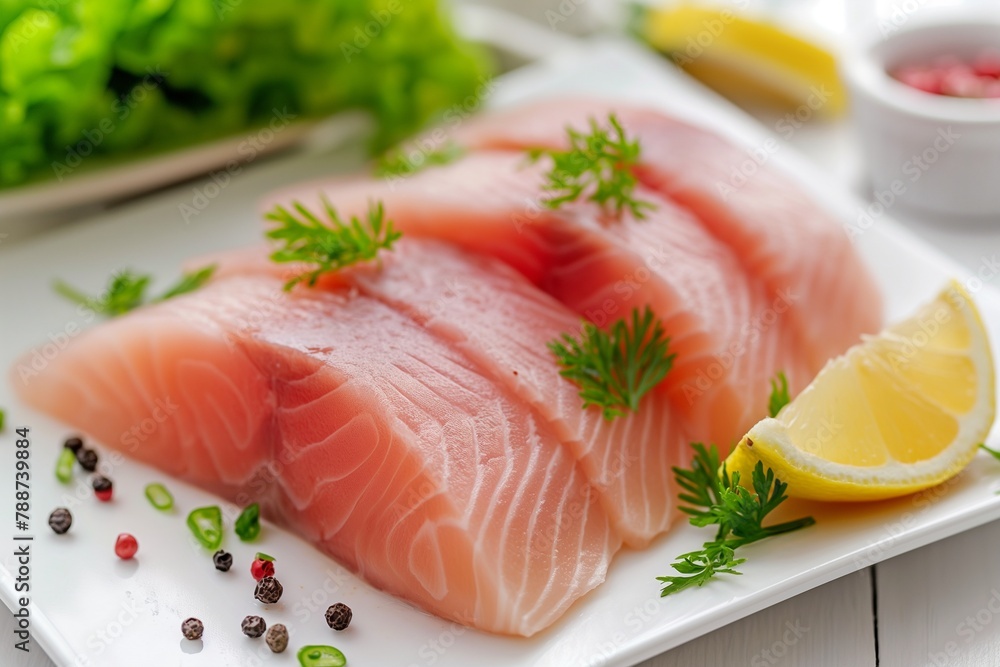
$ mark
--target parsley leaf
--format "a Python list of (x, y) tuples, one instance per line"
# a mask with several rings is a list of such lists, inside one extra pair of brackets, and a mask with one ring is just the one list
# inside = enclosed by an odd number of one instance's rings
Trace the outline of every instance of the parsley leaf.
[(680, 555), (672, 565), (677, 575), (656, 577), (662, 583), (661, 596), (667, 596), (694, 586), (702, 586), (718, 574), (741, 574), (735, 568), (746, 560), (735, 556), (736, 549), (759, 540), (811, 526), (816, 522), (811, 516), (779, 524), (764, 526), (765, 518), (787, 499), (787, 484), (777, 479), (772, 469), (765, 469), (759, 460), (751, 473), (751, 490), (741, 485), (740, 472), (728, 473), (714, 445), (708, 448), (699, 443), (694, 443), (695, 457), (690, 469), (674, 468), (675, 479), (684, 491), (680, 496), (681, 501), (689, 504), (680, 509), (691, 515), (690, 522), (696, 526), (718, 525), (717, 538), (704, 544), (701, 550)]

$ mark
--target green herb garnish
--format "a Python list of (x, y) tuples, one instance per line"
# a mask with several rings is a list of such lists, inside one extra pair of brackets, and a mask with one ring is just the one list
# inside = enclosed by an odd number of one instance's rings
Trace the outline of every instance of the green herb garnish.
[(605, 418), (609, 420), (621, 415), (627, 410), (636, 411), (643, 396), (664, 379), (671, 368), (676, 355), (668, 353), (669, 338), (665, 334), (662, 324), (647, 305), (642, 314), (634, 308), (630, 321), (624, 318), (614, 322), (607, 332), (588, 322), (583, 322), (580, 340), (564, 333), (561, 338), (550, 342), (548, 346), (562, 368), (559, 374), (578, 383), (585, 408), (594, 405), (601, 407)]
[(983, 443), (979, 443), (979, 448), (988, 453), (996, 459), (1000, 460), (1000, 451), (995, 450), (990, 448)]
[(338, 270), (359, 262), (374, 260), (382, 249), (390, 250), (395, 242), (401, 237), (401, 233), (395, 230), (391, 220), (386, 220), (383, 206), (381, 202), (371, 204), (366, 221), (362, 222), (357, 216), (345, 223), (325, 196), (323, 202), (328, 223), (324, 223), (298, 201), (293, 204), (295, 213), (280, 205), (264, 217), (280, 224), (266, 233), (268, 238), (281, 242), (282, 246), (271, 255), (272, 260), (279, 263), (294, 262), (315, 265), (314, 269), (292, 279), (285, 286), (285, 290), (290, 290), (301, 281), (313, 286), (321, 275)]
[(163, 484), (159, 483), (151, 483), (146, 486), (144, 491), (145, 495), (154, 508), (161, 511), (168, 511), (173, 508), (174, 503), (173, 496)]
[[(465, 149), (452, 141), (448, 141), (444, 146), (425, 152), (418, 147), (409, 152), (402, 148), (398, 148), (385, 153), (379, 160), (376, 167), (376, 175), (383, 177), (403, 177), (411, 175), (430, 167), (450, 164), (465, 154)], [(412, 159), (414, 155), (420, 156), (416, 159)]]
[(186, 273), (182, 276), (181, 280), (161, 295), (153, 300), (155, 302), (164, 301), (177, 296), (195, 291), (204, 285), (211, 277), (216, 269), (216, 265), (210, 265), (190, 273)]
[(347, 660), (343, 653), (338, 649), (334, 647), (326, 645), (307, 645), (298, 650), (297, 656), (300, 667), (343, 667), (347, 664)]
[(813, 525), (815, 521), (811, 516), (771, 526), (762, 525), (767, 516), (788, 498), (785, 493), (787, 484), (777, 479), (771, 469), (764, 470), (763, 464), (758, 461), (752, 473), (752, 491), (741, 485), (739, 471), (730, 476), (714, 445), (708, 448), (699, 443), (694, 443), (695, 456), (690, 469), (674, 468), (675, 479), (684, 492), (679, 495), (682, 502), (689, 503), (680, 509), (690, 515), (692, 524), (699, 527), (718, 525), (716, 539), (704, 544), (702, 550), (681, 554), (672, 565), (678, 575), (657, 577), (663, 584), (660, 596), (667, 596), (694, 586), (702, 586), (718, 574), (741, 574), (734, 568), (746, 560), (734, 556), (738, 548), (765, 538), (793, 531)]
[(269, 561), (271, 562), (276, 561), (274, 557), (262, 552), (257, 552), (254, 557), (259, 560)]
[(208, 506), (193, 510), (186, 519), (186, 523), (197, 541), (209, 550), (217, 550), (221, 544), (223, 539), (223, 523), (221, 509), (217, 506)]
[(260, 521), (260, 508), (258, 503), (254, 503), (244, 508), (236, 520), (235, 525), (235, 532), (242, 541), (251, 541), (259, 535), (261, 530)]
[(546, 156), (552, 159), (553, 167), (546, 175), (546, 183), (542, 188), (553, 195), (543, 202), (549, 209), (556, 209), (564, 204), (578, 200), (586, 193), (586, 200), (594, 202), (605, 208), (610, 207), (619, 218), (626, 208), (638, 219), (643, 219), (646, 211), (654, 209), (654, 203), (638, 200), (633, 195), (638, 181), (632, 170), (639, 162), (640, 148), (638, 141), (629, 141), (626, 137), (623, 128), (614, 114), (608, 114), (608, 129), (600, 127), (595, 119), (590, 119), (590, 133), (585, 133), (566, 127), (571, 147), (567, 150), (533, 149), (528, 152), (532, 161), (537, 161)]
[(769, 399), (769, 416), (773, 418), (777, 415), (784, 406), (791, 402), (789, 392), (787, 379), (784, 372), (779, 371), (775, 379), (770, 380), (772, 390)]
[(1, 433), (4, 429), (6, 417), (5, 411), (1, 408), (0, 409), (0, 431)]
[(152, 279), (152, 275), (135, 273), (129, 269), (113, 274), (103, 295), (95, 298), (84, 294), (62, 281), (55, 281), (54, 290), (63, 297), (106, 317), (113, 317), (124, 314), (148, 303), (160, 302), (198, 289), (210, 279), (216, 268), (214, 264), (190, 273), (185, 273), (179, 281), (160, 296), (147, 300), (147, 292)]
[(657, 577), (658, 581), (662, 582), (661, 597), (665, 597), (693, 587), (700, 587), (719, 574), (742, 575), (734, 568), (747, 560), (743, 558), (735, 558), (735, 550), (724, 541), (715, 541), (704, 544), (703, 550), (681, 554), (671, 566), (679, 575)]
[(67, 485), (72, 479), (73, 470), (77, 461), (76, 456), (73, 450), (64, 447), (57, 459), (55, 475), (60, 482)]
[[(996, 459), (1000, 460), (1000, 451), (995, 450), (988, 447), (983, 443), (979, 443), (978, 447), (989, 454)], [(1000, 496), (1000, 491), (997, 491), (996, 494)]]
[(144, 301), (146, 291), (152, 278), (148, 275), (138, 275), (127, 269), (113, 275), (103, 295), (99, 297), (91, 297), (83, 294), (62, 281), (57, 281), (54, 286), (55, 291), (70, 301), (86, 307), (101, 315), (112, 317), (126, 313), (142, 305)]

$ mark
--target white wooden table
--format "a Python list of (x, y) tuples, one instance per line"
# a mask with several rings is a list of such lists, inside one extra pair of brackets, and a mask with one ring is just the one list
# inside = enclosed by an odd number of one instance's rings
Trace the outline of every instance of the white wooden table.
[[(967, 667), (1000, 665), (1000, 527), (999, 521), (918, 550), (832, 582), (711, 633), (644, 663), (641, 667), (862, 667), (880, 665), (884, 667)], [(791, 142), (836, 178), (856, 190), (862, 191), (860, 162), (850, 129), (843, 123), (824, 125), (814, 121), (795, 133)], [(963, 229), (932, 222), (919, 222), (895, 210), (893, 214), (912, 225), (914, 230), (970, 270), (977, 270), (985, 257), (1000, 256), (1000, 222), (991, 228)], [(29, 655), (12, 649), (12, 616), (0, 612), (0, 667), (48, 667), (53, 664), (35, 645)], [(773, 128), (775, 119), (763, 110), (754, 115)], [(993, 287), (1000, 288), (1000, 277), (992, 277)]]

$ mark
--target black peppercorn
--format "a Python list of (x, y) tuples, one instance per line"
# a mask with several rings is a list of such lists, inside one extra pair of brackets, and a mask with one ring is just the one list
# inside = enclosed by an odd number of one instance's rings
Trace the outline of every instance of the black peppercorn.
[(83, 442), (81, 438), (76, 436), (74, 436), (65, 440), (64, 447), (71, 450), (74, 454), (78, 454), (80, 450), (83, 446)]
[(337, 631), (343, 631), (350, 625), (352, 618), (352, 610), (346, 604), (338, 602), (328, 608), (325, 615), (326, 621), (331, 628)]
[(269, 648), (275, 653), (282, 653), (287, 648), (288, 642), (288, 632), (286, 627), (281, 624), (277, 624), (268, 629), (265, 640)]
[(256, 599), (265, 604), (272, 604), (279, 601), (283, 592), (283, 586), (273, 577), (264, 577), (257, 583), (254, 595)]
[(223, 550), (218, 550), (213, 556), (213, 561), (217, 570), (224, 572), (228, 572), (233, 563), (233, 556), (229, 553)]
[(57, 534), (64, 534), (68, 531), (72, 524), (72, 516), (68, 509), (64, 508), (57, 508), (49, 516), (48, 522), (53, 531)]
[(266, 624), (264, 619), (259, 616), (248, 615), (243, 620), (241, 624), (242, 631), (247, 637), (254, 638), (258, 638), (263, 635), (266, 629)]
[(92, 472), (96, 469), (98, 462), (98, 456), (95, 450), (86, 448), (82, 448), (76, 452), (78, 462), (87, 472)]
[(196, 618), (188, 618), (183, 622), (181, 627), (184, 637), (189, 640), (197, 640), (201, 638), (203, 634), (204, 628), (203, 622)]

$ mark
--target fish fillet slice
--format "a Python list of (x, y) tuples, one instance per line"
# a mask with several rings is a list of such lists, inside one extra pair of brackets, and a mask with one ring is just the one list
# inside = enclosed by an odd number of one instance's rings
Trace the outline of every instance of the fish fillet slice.
[(740, 173), (745, 163), (753, 161), (748, 153), (716, 134), (682, 122), (658, 112), (593, 98), (558, 98), (487, 114), (457, 129), (455, 140), (476, 149), (504, 149), (521, 151), (528, 147), (564, 147), (567, 126), (586, 130), (590, 117), (602, 122), (613, 110), (631, 137), (640, 139), (642, 153), (641, 180), (695, 213), (711, 233), (734, 249), (752, 274), (763, 280), (774, 296), (785, 304), (800, 333), (798, 341), (816, 366), (857, 342), (859, 333), (875, 333), (882, 327), (882, 302), (871, 275), (840, 226), (808, 196), (800, 185), (770, 164), (756, 166), (749, 178)]
[[(348, 290), (283, 294), (280, 280), (270, 276), (239, 276), (213, 282), (198, 292), (134, 312), (77, 337), (38, 378), (17, 388), (23, 400), (117, 448), (125, 446), (118, 436), (150, 414), (159, 399), (176, 403), (176, 415), (130, 452), (135, 457), (237, 500), (252, 498), (374, 584), (444, 617), (494, 632), (531, 635), (554, 621), (574, 600), (601, 582), (620, 540), (591, 486), (546, 422), (508, 390), (478, 372), (465, 356), (389, 306)], [(559, 520), (575, 506), (575, 521)]]
[[(512, 269), (495, 259), (464, 253), (450, 245), (434, 241), (405, 239), (375, 267), (353, 269), (320, 279), (319, 290), (352, 286), (406, 314), (462, 352), (495, 381), (502, 384), (542, 414), (579, 462), (619, 532), (630, 546), (641, 547), (668, 528), (675, 513), (671, 467), (680, 464), (688, 439), (684, 425), (674, 416), (674, 408), (662, 392), (647, 394), (640, 410), (609, 422), (598, 407), (583, 409), (578, 387), (563, 377), (547, 344), (564, 333), (577, 333), (581, 319)], [(261, 248), (210, 257), (220, 275), (270, 273), (286, 279), (296, 272), (270, 262)]]
[(506, 266), (487, 258), (470, 258), (443, 244), (411, 241), (402, 244), (379, 272), (359, 272), (355, 279), (361, 290), (410, 314), (435, 333), (448, 340), (544, 415), (552, 424), (581, 464), (593, 486), (604, 495), (605, 507), (627, 543), (640, 548), (669, 527), (675, 511), (671, 466), (680, 464), (688, 436), (665, 396), (655, 392), (645, 397), (640, 410), (609, 422), (597, 407), (583, 409), (577, 386), (559, 375), (559, 368), (546, 345), (564, 332), (577, 332), (580, 319)]
[(561, 244), (572, 244), (575, 237), (571, 232), (560, 234), (561, 229), (570, 229), (570, 219), (543, 211), (537, 186), (542, 176), (541, 167), (529, 165), (522, 156), (503, 152), (485, 153), (465, 158), (459, 163), (425, 171), (403, 179), (379, 179), (360, 177), (329, 177), (294, 185), (267, 195), (261, 203), (262, 211), (270, 211), (276, 205), (288, 206), (298, 201), (317, 211), (322, 211), (324, 196), (330, 201), (345, 220), (353, 215), (364, 217), (373, 202), (383, 202), (387, 216), (406, 234), (447, 240), (463, 248), (497, 257), (514, 267), (534, 283), (542, 284), (550, 270), (548, 262), (553, 252), (561, 249), (553, 243), (552, 235)]
[(695, 438), (716, 441), (724, 448), (764, 414), (768, 390), (766, 378), (784, 369), (796, 388), (804, 386), (820, 366), (806, 356), (784, 317), (760, 324), (771, 309), (772, 298), (760, 280), (750, 276), (734, 251), (706, 231), (698, 219), (655, 192), (642, 189), (642, 197), (657, 204), (646, 220), (607, 221), (592, 204), (574, 205), (554, 213), (542, 207), (542, 171), (518, 153), (478, 151), (451, 165), (426, 170), (406, 178), (385, 180), (332, 179), (296, 186), (269, 197), (267, 206), (297, 202), (318, 208), (324, 195), (344, 217), (364, 214), (372, 200), (382, 201), (387, 214), (406, 235), (445, 239), (466, 249), (500, 258), (575, 312), (600, 325), (628, 315), (633, 308), (650, 304), (665, 325), (678, 360), (664, 384)]

